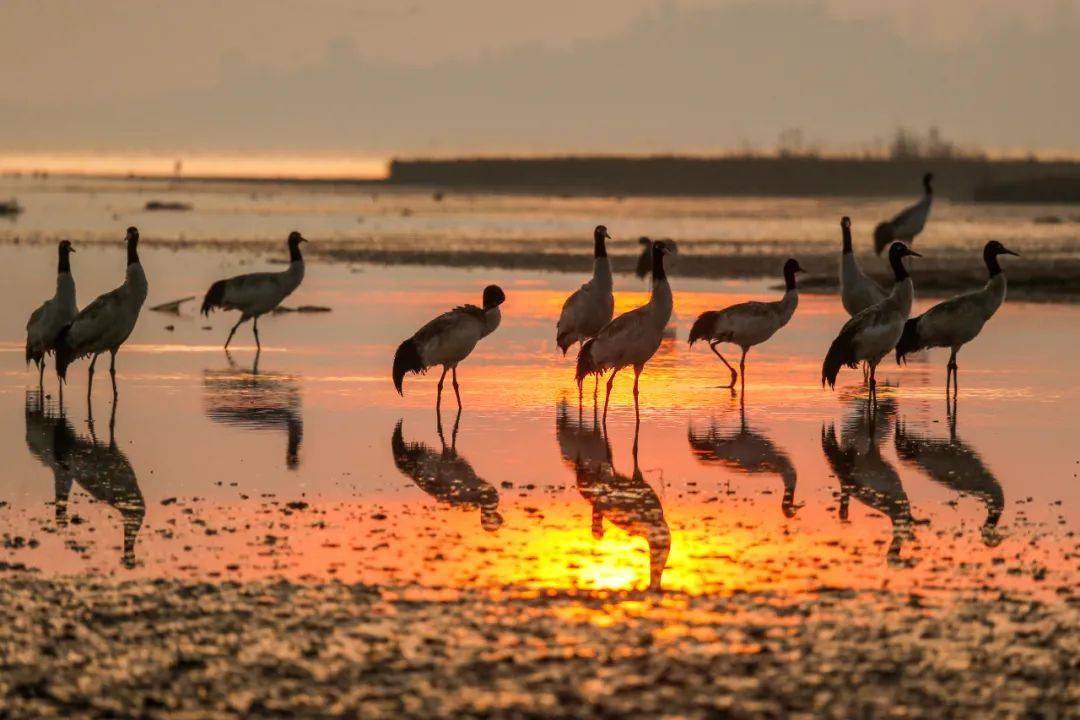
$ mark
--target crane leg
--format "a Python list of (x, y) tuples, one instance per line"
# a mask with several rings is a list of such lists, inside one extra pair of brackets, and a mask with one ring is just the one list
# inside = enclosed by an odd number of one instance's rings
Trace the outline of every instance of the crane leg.
[(634, 379), (633, 392), (635, 407), (635, 418), (637, 423), (640, 423), (639, 404), (639, 380), (643, 367), (639, 366), (634, 366)]
[(951, 354), (947, 366), (947, 377), (946, 394), (948, 395), (950, 387), (950, 379), (952, 382), (952, 387), (953, 395), (955, 396), (958, 390), (958, 366), (956, 359), (957, 351), (954, 349)]
[(88, 368), (88, 380), (87, 399), (89, 404), (91, 396), (93, 379), (96, 361), (99, 354), (94, 354)]
[(459, 413), (462, 408), (462, 404), (459, 389), (459, 385), (456, 374), (456, 365), (452, 370), (452, 384), (455, 394), (459, 410)]
[(745, 368), (745, 361), (747, 353), (747, 348), (743, 348), (740, 360), (739, 369), (741, 390), (745, 390), (745, 381), (746, 377)]
[(110, 366), (109, 371), (112, 384), (113, 394), (114, 400), (118, 395), (116, 380), (116, 370), (115, 366), (116, 354), (116, 350), (110, 350)]
[(258, 323), (258, 317), (253, 318), (253, 331), (256, 342), (257, 350), (257, 354), (261, 352), (261, 343), (260, 341), (257, 323)]
[(227, 338), (224, 348), (227, 351), (233, 337), (237, 329), (247, 318), (242, 315), (235, 325), (231, 329)]
[(599, 375), (594, 375), (594, 407), (596, 406), (597, 402), (598, 395), (598, 391)]
[[(436, 408), (438, 414), (441, 410), (441, 395), (443, 390), (444, 382), (448, 369), (445, 365), (444, 367), (437, 386), (437, 399)], [(440, 419), (441, 421), (441, 414)]]
[(718, 342), (710, 343), (710, 348), (725, 365), (729, 370), (731, 374), (731, 380), (729, 384), (721, 387), (724, 388), (733, 388), (738, 376), (737, 372), (719, 352), (717, 349)]
[(39, 393), (43, 394), (43, 377), (45, 365), (44, 360), (38, 362), (39, 376)]
[(869, 398), (872, 404), (876, 405), (877, 398), (876, 383), (876, 364), (870, 364), (869, 369)]
[(606, 428), (606, 420), (610, 398), (614, 381), (618, 371), (618, 368), (614, 368), (606, 386), (606, 390), (605, 403), (603, 417), (603, 423)]

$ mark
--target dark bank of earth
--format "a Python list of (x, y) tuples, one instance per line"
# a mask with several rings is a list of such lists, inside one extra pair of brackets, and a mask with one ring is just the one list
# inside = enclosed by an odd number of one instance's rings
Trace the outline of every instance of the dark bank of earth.
[(337, 584), (218, 584), (165, 581), (104, 582), (83, 578), (47, 581), (16, 573), (0, 581), (0, 707), (5, 717), (226, 717), (230, 716), (489, 717), (705, 716), (760, 717), (1067, 717), (1079, 702), (1077, 609), (1069, 598), (1047, 602), (1019, 597), (968, 598), (945, 603), (909, 594), (829, 592), (798, 596), (744, 593), (728, 597), (650, 596), (618, 594), (489, 594), (462, 592), (442, 596)]
[[(674, 277), (718, 279), (742, 279), (775, 278), (782, 288), (780, 269), (787, 257), (796, 256), (809, 275), (799, 281), (802, 291), (829, 294), (838, 292), (837, 252), (800, 251), (779, 247), (766, 250), (745, 249), (731, 255), (706, 255), (680, 254), (671, 264), (669, 274)], [(515, 270), (539, 270), (588, 273), (590, 259), (570, 254), (428, 249), (404, 250), (352, 247), (338, 247), (319, 251), (316, 256), (342, 262), (457, 267), (481, 267)], [(1009, 298), (1047, 302), (1074, 302), (1080, 299), (1080, 259), (1048, 257), (1034, 258), (1025, 256), (1023, 260), (1010, 263), (1007, 269)], [(980, 260), (954, 253), (922, 258), (910, 266), (920, 296), (943, 297), (980, 288), (987, 281), (986, 271)], [(864, 268), (880, 268), (867, 271), (883, 288), (891, 287), (891, 279), (878, 258), (861, 257)], [(614, 272), (628, 274), (635, 271), (637, 256), (611, 255), (610, 259)]]

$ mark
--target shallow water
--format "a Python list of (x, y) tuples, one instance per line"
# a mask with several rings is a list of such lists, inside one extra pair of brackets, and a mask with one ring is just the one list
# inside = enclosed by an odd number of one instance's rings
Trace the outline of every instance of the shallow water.
[[(915, 182), (910, 196), (891, 198), (612, 198), (505, 195), (447, 192), (436, 197), (429, 189), (345, 186), (184, 182), (57, 177), (45, 178), (0, 176), (0, 198), (16, 197), (25, 210), (20, 216), (0, 219), (0, 240), (121, 240), (124, 225), (139, 225), (146, 240), (226, 243), (280, 240), (295, 227), (324, 244), (400, 251), (412, 249), (465, 250), (517, 253), (578, 253), (600, 217), (616, 236), (611, 246), (614, 254), (636, 254), (638, 236), (675, 237), (693, 255), (710, 255), (757, 251), (818, 253), (837, 249), (839, 216), (852, 216), (857, 250), (869, 252), (873, 227), (918, 198), (920, 188)], [(920, 240), (937, 254), (977, 251), (990, 239), (1000, 240), (1024, 254), (1039, 258), (1077, 257), (1079, 217), (1072, 206), (984, 204), (951, 201), (939, 196), (935, 201), (931, 223)], [(145, 211), (149, 199), (192, 204), (190, 212)], [(1048, 216), (1061, 221), (1053, 224), (1034, 222)]]
[[(525, 587), (627, 589), (655, 586), (694, 593), (748, 589), (917, 588), (923, 592), (1022, 589), (1051, 597), (1076, 585), (1078, 394), (1074, 358), (1080, 307), (1009, 302), (961, 356), (959, 409), (946, 411), (943, 353), (931, 352), (900, 368), (886, 362), (879, 410), (869, 416), (859, 373), (844, 370), (836, 392), (820, 389), (820, 357), (844, 318), (836, 297), (805, 295), (791, 324), (749, 357), (746, 395), (715, 387), (728, 376), (707, 348), (686, 349), (686, 332), (697, 312), (775, 294), (765, 283), (676, 280), (673, 332), (642, 377), (640, 427), (635, 431), (630, 373), (619, 375), (605, 434), (594, 419), (590, 387), (579, 411), (570, 358), (560, 357), (553, 343), (553, 324), (564, 295), (582, 280), (575, 275), (310, 264), (304, 284), (288, 303), (331, 306), (332, 313), (267, 317), (260, 326), (265, 348), (255, 369), (250, 327), (241, 328), (231, 360), (220, 348), (232, 319), (217, 314), (205, 322), (188, 302), (178, 316), (146, 311), (118, 359), (120, 400), (113, 406), (106, 372), (97, 375), (89, 424), (84, 361), (73, 368), (60, 412), (54, 378), (47, 376), (45, 401), (35, 394), (36, 374), (22, 367), (22, 320), (51, 290), (52, 248), (0, 246), (0, 262), (19, 267), (4, 292), (10, 311), (0, 318), (0, 493), (1, 562), (44, 573), (235, 579), (283, 576), (443, 588)], [(436, 375), (407, 379), (402, 399), (389, 382), (390, 361), (396, 344), (437, 312), (460, 302), (477, 302), (481, 288), (495, 280), (508, 292), (503, 324), (460, 368), (464, 409), (459, 420), (448, 383), (440, 426), (433, 409)], [(147, 306), (203, 291), (211, 280), (265, 264), (246, 254), (149, 248), (142, 255), (152, 285)], [(74, 260), (81, 304), (120, 281), (123, 256), (116, 248), (81, 247)], [(645, 287), (619, 279), (617, 310), (643, 302)]]

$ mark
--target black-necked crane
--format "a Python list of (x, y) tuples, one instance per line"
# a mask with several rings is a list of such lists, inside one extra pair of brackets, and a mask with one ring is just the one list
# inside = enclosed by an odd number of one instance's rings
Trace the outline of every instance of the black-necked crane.
[(611, 446), (607, 437), (603, 436), (605, 458), (599, 462), (587, 457), (580, 457), (574, 464), (577, 490), (592, 506), (591, 530), (594, 538), (600, 540), (604, 536), (604, 519), (633, 536), (644, 537), (649, 547), (649, 591), (662, 590), (662, 576), (667, 564), (671, 546), (671, 534), (659, 496), (645, 480), (638, 462), (638, 428), (636, 427), (632, 451), (633, 471), (629, 477), (614, 469)]
[(26, 326), (25, 358), (27, 363), (34, 362), (39, 372), (39, 388), (43, 386), (43, 377), (47, 355), (53, 351), (60, 333), (78, 314), (76, 299), (76, 289), (70, 266), (70, 253), (75, 252), (69, 240), (64, 240), (59, 243), (58, 250), (59, 257), (56, 282), (56, 289), (52, 298), (46, 301), (31, 314)]
[(90, 438), (78, 436), (63, 414), (55, 411), (37, 395), (33, 397), (28, 395), (26, 407), (26, 439), (29, 449), (53, 473), (56, 521), (59, 526), (66, 526), (68, 501), (73, 486), (80, 487), (93, 498), (110, 506), (120, 512), (123, 537), (123, 565), (130, 568), (136, 564), (135, 546), (145, 515), (145, 503), (134, 468), (115, 440), (115, 403), (110, 423), (110, 436), (107, 444), (96, 439), (93, 423), (89, 424)]
[(224, 347), (227, 350), (237, 328), (248, 319), (253, 320), (253, 330), (258, 352), (262, 352), (257, 324), (259, 317), (273, 310), (301, 284), (305, 271), (303, 258), (300, 249), (300, 244), (307, 241), (298, 231), (292, 231), (286, 240), (290, 261), (288, 267), (282, 271), (244, 274), (213, 283), (205, 295), (201, 310), (205, 317), (214, 309), (242, 311), (236, 324), (231, 328)]
[[(707, 311), (701, 314), (692, 326), (689, 337), (690, 348), (697, 340), (704, 340), (730, 371), (731, 381), (726, 387), (733, 387), (740, 374), (745, 387), (745, 361), (748, 350), (752, 347), (765, 342), (789, 322), (798, 305), (798, 294), (795, 274), (803, 271), (796, 259), (788, 259), (784, 265), (785, 293), (779, 301), (769, 302), (751, 301), (737, 304), (719, 311)], [(717, 346), (722, 343), (731, 343), (741, 348), (741, 355), (738, 373), (718, 351)]]
[(752, 475), (767, 473), (779, 475), (783, 484), (783, 495), (781, 501), (781, 511), (786, 518), (793, 518), (801, 505), (795, 504), (795, 494), (797, 482), (797, 471), (789, 456), (766, 435), (755, 430), (747, 423), (744, 404), (740, 402), (739, 425), (737, 429), (723, 429), (711, 422), (707, 429), (699, 430), (691, 423), (687, 431), (688, 440), (692, 453), (699, 462), (705, 465), (719, 465), (741, 474)]
[(880, 444), (887, 433), (895, 407), (887, 400), (878, 412), (869, 413), (871, 401), (867, 400), (867, 408), (861, 407), (861, 402), (856, 403), (855, 412), (844, 418), (842, 436), (838, 438), (835, 423), (822, 427), (821, 434), (822, 451), (840, 486), (839, 509), (838, 514), (841, 521), (848, 521), (850, 497), (856, 499), (871, 509), (887, 516), (892, 526), (892, 539), (886, 554), (890, 565), (905, 564), (901, 557), (901, 549), (904, 542), (914, 537), (914, 526), (926, 522), (914, 519), (909, 500), (900, 477), (894, 466), (882, 457)]
[(442, 365), (442, 372), (438, 384), (436, 409), (440, 409), (442, 392), (445, 378), (448, 371), (452, 372), (452, 382), (459, 409), (462, 405), (456, 371), (458, 364), (468, 357), (479, 341), (497, 329), (501, 320), (500, 306), (506, 299), (504, 292), (497, 285), (488, 285), (483, 292), (481, 308), (471, 304), (457, 307), (437, 317), (420, 328), (414, 335), (402, 342), (395, 353), (392, 372), (393, 383), (399, 394), (403, 395), (403, 381), (406, 373), (422, 374), (435, 365)]
[(441, 423), (437, 428), (442, 449), (437, 451), (422, 442), (407, 442), (403, 436), (401, 419), (396, 425), (391, 441), (391, 448), (395, 466), (423, 491), (440, 502), (454, 507), (479, 510), (481, 526), (485, 531), (493, 532), (503, 524), (503, 518), (498, 511), (499, 493), (493, 485), (479, 477), (469, 462), (457, 453), (456, 442), (460, 418), (459, 412), (453, 428), (451, 446), (446, 445)]
[(932, 183), (933, 173), (927, 172), (923, 177), (924, 196), (917, 202), (906, 208), (890, 220), (878, 224), (874, 231), (875, 252), (880, 255), (886, 246), (893, 241), (903, 241), (910, 244), (918, 234), (922, 232), (928, 219), (932, 205), (933, 195)]
[(898, 365), (910, 353), (934, 347), (950, 348), (951, 352), (947, 365), (947, 393), (951, 379), (954, 395), (957, 391), (958, 379), (957, 353), (964, 345), (977, 337), (986, 322), (994, 315), (1005, 299), (1007, 282), (998, 260), (1001, 255), (1018, 255), (1003, 246), (998, 240), (987, 242), (983, 251), (983, 259), (989, 274), (989, 279), (983, 288), (957, 296), (936, 305), (921, 315), (907, 320), (895, 349)]
[(889, 259), (894, 275), (895, 283), (889, 295), (881, 302), (862, 311), (848, 320), (828, 350), (822, 366), (822, 386), (827, 383), (833, 388), (841, 367), (845, 365), (852, 368), (858, 367), (858, 363), (865, 361), (869, 367), (869, 395), (876, 400), (876, 367), (884, 356), (892, 351), (900, 337), (910, 313), (914, 293), (912, 280), (903, 263), (903, 258), (909, 256), (922, 257), (902, 243), (898, 242), (890, 246)]
[(97, 298), (82, 310), (62, 331), (57, 341), (55, 351), (57, 373), (61, 380), (66, 380), (67, 367), (78, 358), (91, 356), (88, 372), (87, 398), (90, 398), (96, 360), (101, 353), (108, 351), (110, 355), (110, 372), (114, 399), (117, 395), (116, 374), (116, 355), (135, 327), (148, 291), (148, 282), (138, 254), (139, 231), (134, 227), (129, 227), (126, 234), (127, 262), (124, 282), (121, 286)]
[(612, 320), (614, 309), (613, 286), (611, 266), (607, 254), (605, 241), (611, 238), (605, 226), (598, 225), (594, 231), (594, 257), (592, 278), (567, 298), (563, 305), (556, 329), (556, 337), (557, 345), (565, 355), (570, 346), (576, 343), (583, 343), (594, 336)]
[(590, 374), (600, 375), (608, 370), (612, 371), (607, 383), (603, 418), (605, 422), (615, 375), (624, 367), (633, 367), (635, 373), (633, 390), (636, 416), (638, 413), (639, 377), (646, 364), (660, 346), (664, 331), (673, 309), (673, 296), (664, 268), (664, 256), (669, 252), (664, 242), (656, 241), (652, 248), (652, 290), (649, 302), (614, 319), (581, 347), (577, 359), (576, 378), (579, 384)]
[(1000, 483), (976, 451), (961, 440), (956, 434), (956, 413), (953, 409), (948, 416), (949, 430), (948, 438), (935, 437), (911, 431), (903, 421), (897, 424), (895, 435), (895, 447), (897, 455), (901, 460), (920, 469), (935, 482), (964, 496), (971, 496), (982, 502), (986, 509), (986, 517), (981, 528), (982, 541), (988, 546), (993, 547), (999, 544), (1003, 538), (997, 528), (1003, 512), (1005, 502), (1003, 489)]
[(842, 303), (849, 316), (853, 316), (866, 309), (883, 301), (888, 293), (863, 271), (853, 251), (851, 227), (851, 219), (845, 215), (841, 220), (842, 236), (842, 248), (839, 277)]

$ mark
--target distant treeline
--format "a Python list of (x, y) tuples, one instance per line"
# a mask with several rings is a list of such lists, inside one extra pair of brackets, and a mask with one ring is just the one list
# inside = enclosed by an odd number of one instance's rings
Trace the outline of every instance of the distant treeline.
[(975, 199), (976, 188), (1015, 183), (1027, 183), (1044, 177), (1080, 179), (1080, 161), (993, 160), (978, 158), (860, 159), (809, 157), (697, 157), (663, 156), (639, 157), (586, 156), (582, 157), (418, 159), (392, 161), (387, 183), (490, 192), (535, 192), (560, 195), (620, 195), (865, 196), (918, 195), (921, 191), (921, 175), (927, 170), (935, 173), (935, 191), (945, 197), (962, 200)]

